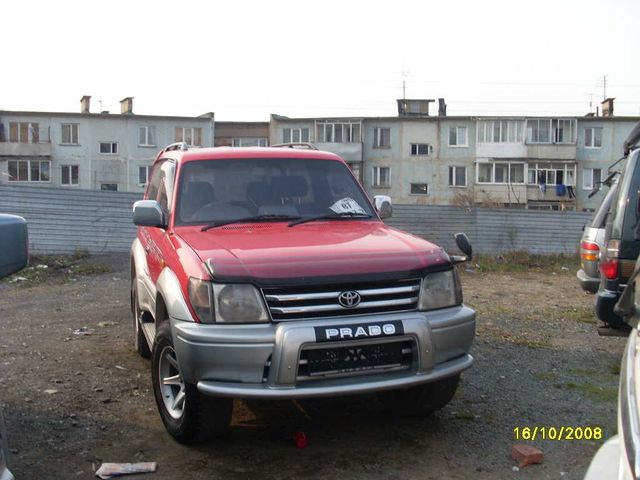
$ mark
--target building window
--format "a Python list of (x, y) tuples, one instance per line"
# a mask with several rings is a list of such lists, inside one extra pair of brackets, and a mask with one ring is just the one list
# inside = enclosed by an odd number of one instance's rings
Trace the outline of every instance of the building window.
[(576, 141), (576, 125), (577, 121), (574, 119), (529, 119), (527, 122), (527, 143), (540, 143), (547, 144), (551, 143), (562, 144), (574, 144)]
[(477, 183), (513, 184), (520, 184), (524, 185), (524, 163), (500, 162), (491, 163), (487, 162), (479, 162), (477, 165)]
[(9, 142), (20, 143), (39, 143), (39, 123), (21, 122), (10, 122), (9, 127)]
[(429, 187), (427, 183), (411, 183), (410, 186), (410, 194), (413, 195), (428, 195), (429, 193)]
[(100, 190), (103, 191), (118, 191), (118, 184), (116, 183), (102, 183), (100, 186)]
[(599, 168), (594, 168), (590, 169), (583, 169), (583, 189), (588, 190), (600, 189), (602, 177), (602, 170)]
[(585, 129), (585, 148), (601, 148), (602, 144), (602, 127), (589, 127)]
[(118, 143), (116, 142), (100, 142), (99, 145), (99, 153), (102, 154), (117, 154), (118, 152)]
[(373, 148), (391, 148), (390, 137), (390, 128), (375, 127), (374, 130), (374, 143)]
[(465, 187), (467, 183), (466, 180), (466, 167), (460, 166), (449, 166), (449, 186), (460, 187)]
[(239, 138), (232, 138), (232, 147), (268, 147), (268, 139), (263, 137), (241, 137)]
[(61, 165), (61, 185), (79, 185), (79, 165)]
[(478, 132), (477, 134), (479, 143), (521, 143), (523, 140), (524, 122), (517, 120), (484, 120), (478, 122)]
[(190, 146), (202, 146), (202, 129), (193, 127), (175, 127), (175, 142), (184, 142)]
[(449, 130), (449, 146), (465, 147), (468, 146), (467, 141), (467, 126), (451, 126)]
[(555, 119), (551, 121), (554, 134), (554, 143), (559, 144), (574, 144), (576, 141), (576, 125), (577, 121), (572, 119)]
[(374, 187), (390, 187), (390, 167), (373, 167), (373, 174), (372, 183)]
[(283, 128), (283, 143), (306, 143), (310, 141), (310, 129), (306, 127), (302, 128)]
[(69, 145), (78, 145), (78, 136), (79, 124), (62, 124), (61, 133), (61, 143)]
[(411, 143), (410, 146), (410, 151), (412, 156), (419, 155), (424, 156), (428, 155), (430, 151), (430, 147), (428, 144), (424, 143)]
[(28, 160), (8, 160), (8, 167), (9, 181), (26, 182), (50, 182), (50, 161)]
[(139, 126), (139, 137), (138, 146), (156, 146), (156, 126)]
[(316, 122), (316, 142), (339, 143), (352, 143), (361, 141), (361, 122), (343, 122), (326, 121), (322, 122)]
[(569, 186), (575, 186), (575, 179), (576, 163), (569, 164), (542, 162), (528, 164), (528, 170), (527, 183), (531, 185), (557, 185), (561, 184)]
[(140, 166), (139, 168), (138, 179), (138, 185), (141, 186), (146, 186), (148, 183), (149, 175), (152, 167), (150, 166)]

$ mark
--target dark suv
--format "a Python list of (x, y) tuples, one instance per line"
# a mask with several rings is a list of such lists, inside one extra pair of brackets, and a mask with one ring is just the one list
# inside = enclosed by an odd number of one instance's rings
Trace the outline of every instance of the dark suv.
[(625, 142), (625, 149), (626, 163), (618, 183), (618, 195), (613, 201), (605, 232), (605, 243), (600, 260), (601, 283), (596, 297), (595, 306), (597, 317), (613, 328), (625, 330), (629, 328), (614, 311), (614, 307), (626, 285), (634, 269), (636, 260), (640, 251), (640, 160), (640, 149), (636, 145), (640, 139), (640, 123), (631, 133)]

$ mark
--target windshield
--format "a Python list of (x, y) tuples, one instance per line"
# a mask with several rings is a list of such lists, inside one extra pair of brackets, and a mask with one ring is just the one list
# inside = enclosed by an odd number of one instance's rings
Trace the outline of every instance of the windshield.
[(180, 225), (211, 224), (261, 216), (263, 220), (273, 215), (273, 220), (301, 219), (334, 214), (358, 214), (365, 218), (373, 215), (370, 204), (346, 166), (342, 162), (302, 159), (241, 159), (197, 161), (186, 163), (181, 169), (175, 224)]

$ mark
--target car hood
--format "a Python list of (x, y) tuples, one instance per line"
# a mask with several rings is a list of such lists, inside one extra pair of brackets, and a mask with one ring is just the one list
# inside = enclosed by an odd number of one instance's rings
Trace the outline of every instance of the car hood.
[(176, 232), (196, 253), (203, 262), (208, 262), (217, 281), (244, 281), (278, 279), (294, 279), (307, 280), (311, 277), (327, 277), (354, 276), (381, 273), (396, 273), (398, 277), (413, 275), (431, 267), (442, 269), (450, 264), (450, 259), (443, 249), (425, 240), (390, 227), (379, 221), (347, 221), (315, 222), (290, 227), (284, 222), (227, 225), (202, 232), (199, 227), (176, 227)]

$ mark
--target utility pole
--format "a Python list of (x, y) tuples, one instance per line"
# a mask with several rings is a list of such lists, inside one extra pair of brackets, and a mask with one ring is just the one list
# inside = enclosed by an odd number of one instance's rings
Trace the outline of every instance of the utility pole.
[(604, 75), (603, 78), (603, 99), (604, 101), (607, 97), (606, 93), (607, 81), (607, 75)]

